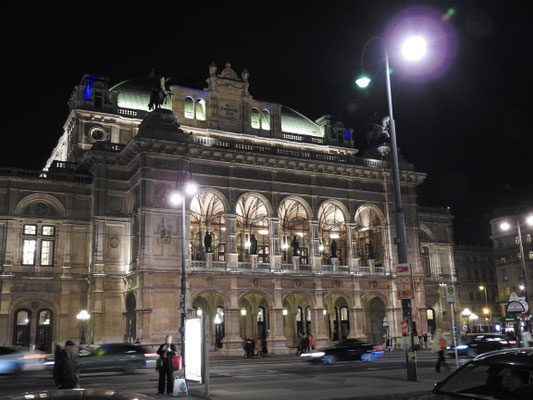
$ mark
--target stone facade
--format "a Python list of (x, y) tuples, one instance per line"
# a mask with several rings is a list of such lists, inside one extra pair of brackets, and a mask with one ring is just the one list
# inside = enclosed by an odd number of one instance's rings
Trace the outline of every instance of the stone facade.
[[(396, 260), (394, 210), (389, 160), (358, 155), (353, 145), (353, 132), (326, 116), (314, 121), (283, 105), (255, 100), (249, 93), (249, 74), (245, 70), (239, 77), (228, 63), (219, 75), (215, 65), (210, 66), (206, 89), (191, 89), (172, 83), (173, 98), (158, 111), (148, 112), (146, 108), (154, 79), (134, 80), (110, 87), (108, 78), (87, 74), (73, 91), (65, 131), (42, 172), (0, 169), (0, 342), (32, 344), (78, 339), (82, 328), (87, 338), (97, 343), (139, 339), (146, 343), (156, 343), (169, 333), (179, 337), (182, 237), (186, 238), (187, 313), (209, 315), (212, 347), (226, 354), (241, 355), (244, 336), (266, 336), (270, 352), (287, 353), (295, 344), (299, 332), (314, 333), (320, 346), (345, 338), (363, 338), (378, 344), (384, 343), (383, 316), (389, 321), (392, 337), (399, 338), (402, 314), (393, 277)], [(455, 282), (452, 218), (448, 211), (419, 208), (415, 189), (426, 176), (404, 160), (400, 166), (409, 255), (415, 284), (414, 317), (419, 334), (428, 330), (427, 309), (433, 309), (432, 328), (449, 328), (444, 292), (439, 284)], [(189, 172), (200, 191), (186, 198), (186, 215), (168, 199)], [(75, 316), (84, 308), (92, 315), (85, 327)], [(207, 252), (203, 242), (209, 230), (213, 244)], [(181, 228), (183, 217), (188, 228), (184, 234)], [(429, 267), (422, 263), (429, 256)]]

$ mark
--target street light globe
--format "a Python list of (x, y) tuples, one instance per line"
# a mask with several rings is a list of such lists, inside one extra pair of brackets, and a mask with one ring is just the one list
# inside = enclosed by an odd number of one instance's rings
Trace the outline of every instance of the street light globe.
[(90, 317), (90, 315), (87, 310), (81, 310), (77, 315), (77, 319), (82, 320), (88, 320)]
[(504, 231), (506, 231), (510, 229), (510, 224), (507, 222), (503, 222), (500, 224), (500, 228)]
[(529, 225), (533, 225), (533, 215), (529, 215), (526, 219), (527, 224)]
[(170, 196), (169, 201), (170, 199), (171, 204), (175, 205), (179, 205), (181, 203), (182, 199), (182, 195), (178, 192), (173, 192)]
[(477, 314), (471, 314), (470, 317), (471, 320), (477, 320), (479, 318)]
[(490, 313), (490, 310), (487, 308), (483, 308), (483, 313), (486, 315)]
[(198, 190), (196, 185), (193, 183), (188, 183), (186, 186), (185, 191), (186, 189), (187, 194), (192, 195), (196, 194), (197, 190)]
[(479, 290), (483, 290), (486, 288), (482, 285), (480, 285), (479, 288)]
[(361, 88), (366, 88), (370, 84), (371, 80), (369, 77), (362, 75), (364, 76), (359, 77), (355, 82), (358, 87)]
[(525, 286), (524, 285), (520, 285), (519, 287), (521, 291), (522, 289), (522, 292), (525, 288)]
[(405, 59), (412, 61), (417, 61), (424, 57), (427, 51), (427, 45), (425, 39), (420, 36), (414, 36), (407, 38), (404, 42), (402, 46), (402, 53)]
[(469, 316), (473, 313), (468, 309), (470, 308), (466, 308), (462, 311), (462, 315), (465, 316)]

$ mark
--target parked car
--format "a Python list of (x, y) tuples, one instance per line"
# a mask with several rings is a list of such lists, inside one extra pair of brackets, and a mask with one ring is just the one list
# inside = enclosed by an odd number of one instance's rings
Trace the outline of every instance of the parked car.
[(0, 346), (0, 374), (10, 374), (30, 371), (41, 370), (45, 368), (44, 363), (47, 355), (44, 352), (36, 350), (32, 350), (26, 347), (18, 346)]
[(430, 394), (414, 397), (420, 400), (431, 400), (461, 398), (465, 399), (499, 399), (528, 400), (533, 399), (533, 348), (515, 348), (496, 351), (483, 354), (468, 362), (441, 382), (437, 383)]
[(123, 343), (116, 344), (105, 344), (98, 347), (87, 349), (80, 351), (79, 359), (80, 373), (91, 372), (116, 371), (123, 371), (124, 373), (131, 374), (137, 369), (143, 368), (151, 362), (155, 362), (157, 358), (157, 354), (146, 350), (143, 346)]
[(3, 399), (16, 400), (39, 399), (45, 398), (48, 400), (59, 399), (63, 400), (76, 399), (102, 399), (125, 400), (147, 400), (152, 398), (138, 393), (101, 389), (71, 389), (67, 390), (56, 390), (44, 391), (26, 392), (22, 394), (4, 396)]
[[(468, 336), (457, 345), (457, 350), (458, 356), (467, 356), (473, 358), (480, 354), (501, 349), (513, 347), (516, 345), (516, 340), (510, 338), (504, 335), (498, 334), (478, 334), (476, 335)], [(454, 346), (450, 344), (447, 348), (447, 352), (450, 357), (455, 357)]]
[(345, 339), (323, 351), (310, 353), (305, 353), (301, 355), (301, 358), (307, 359), (308, 361), (315, 362), (334, 363), (338, 361), (357, 360), (363, 359), (365, 354), (371, 354), (375, 352), (372, 344), (365, 343), (357, 339)]

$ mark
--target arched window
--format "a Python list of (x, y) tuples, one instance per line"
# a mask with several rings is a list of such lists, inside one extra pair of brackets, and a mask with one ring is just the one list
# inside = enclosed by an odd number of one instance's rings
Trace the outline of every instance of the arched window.
[(362, 206), (356, 213), (355, 221), (356, 223), (356, 232), (357, 244), (359, 256), (365, 260), (374, 259), (376, 265), (382, 264), (384, 259), (384, 251), (382, 229), (382, 221), (380, 215), (372, 206)]
[(13, 343), (15, 345), (25, 346), (29, 346), (30, 340), (30, 334), (31, 312), (29, 309), (20, 309), (15, 311), (14, 320)]
[(192, 97), (187, 97), (185, 98), (184, 107), (184, 114), (185, 118), (192, 119), (194, 118), (194, 101)]
[(261, 129), (264, 130), (270, 130), (270, 114), (268, 110), (267, 109), (263, 109), (261, 113)]
[(196, 119), (198, 120), (202, 120), (202, 121), (206, 119), (206, 103), (204, 99), (202, 98), (200, 98), (196, 100)]
[[(321, 240), (319, 250), (321, 250), (322, 262), (323, 264), (327, 263), (329, 258), (338, 258), (341, 265), (345, 265), (347, 262), (347, 246), (346, 233), (345, 216), (341, 209), (337, 204), (330, 202), (324, 202), (319, 208), (318, 214), (319, 226), (319, 233)], [(334, 252), (337, 254), (332, 254)]]
[(193, 260), (199, 260), (203, 258), (204, 249), (204, 239), (207, 231), (209, 231), (211, 238), (211, 250), (214, 254), (213, 259), (222, 261), (224, 256), (225, 249), (225, 245), (222, 240), (224, 236), (225, 226), (225, 205), (222, 199), (216, 193), (206, 190), (201, 190), (192, 198), (190, 207), (191, 213), (190, 221), (191, 237), (191, 255)]
[(422, 257), (422, 263), (425, 276), (431, 276), (431, 272), (430, 257), (429, 249), (427, 246), (423, 246), (421, 255)]
[[(260, 262), (269, 263), (270, 245), (267, 216), (268, 218), (268, 210), (266, 205), (261, 198), (253, 194), (245, 194), (238, 199), (236, 207), (238, 236), (237, 237), (237, 244), (239, 252), (239, 261), (246, 261), (247, 255), (253, 252), (258, 255)], [(252, 246), (252, 242), (255, 237), (254, 246)]]
[(278, 213), (280, 224), (280, 238), (284, 262), (290, 261), (293, 254), (292, 246), (294, 241), (298, 243), (298, 254), (300, 257), (300, 264), (309, 264), (309, 256), (308, 252), (309, 244), (309, 217), (305, 207), (301, 202), (295, 199), (287, 199), (281, 202)]
[(258, 109), (254, 108), (252, 108), (251, 113), (251, 127), (255, 129), (259, 129), (260, 127), (260, 114)]

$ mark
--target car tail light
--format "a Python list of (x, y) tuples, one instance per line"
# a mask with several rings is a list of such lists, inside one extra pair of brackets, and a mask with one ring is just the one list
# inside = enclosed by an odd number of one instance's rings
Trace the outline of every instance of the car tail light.
[(145, 358), (156, 358), (160, 356), (156, 353), (144, 353)]
[(39, 359), (46, 358), (46, 354), (27, 354), (22, 357), (25, 359)]
[(516, 340), (509, 340), (508, 343), (511, 344), (516, 344), (517, 343)]

